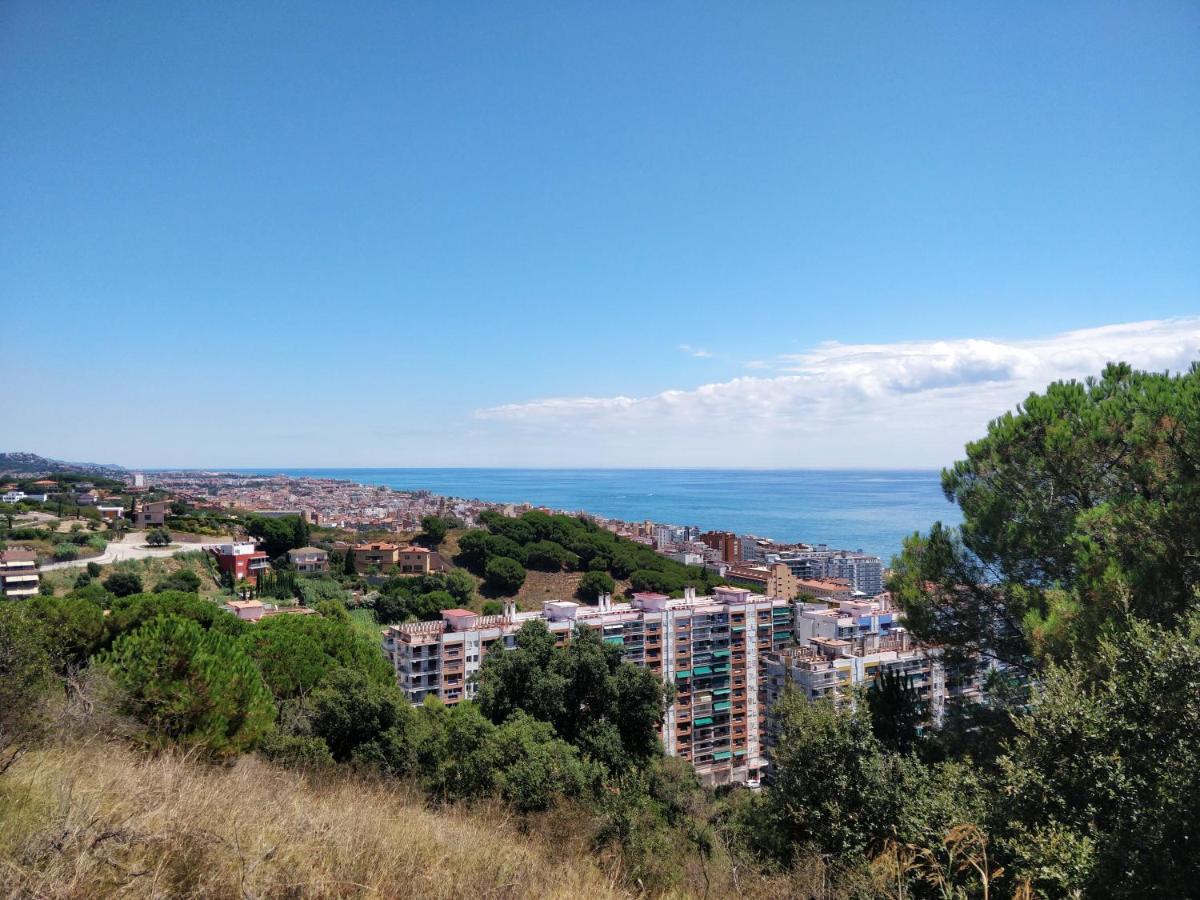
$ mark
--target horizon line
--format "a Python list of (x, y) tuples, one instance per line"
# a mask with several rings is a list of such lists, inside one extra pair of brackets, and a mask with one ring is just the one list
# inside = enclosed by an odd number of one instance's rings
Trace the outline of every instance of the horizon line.
[(685, 471), (708, 472), (847, 472), (862, 471), (913, 472), (940, 472), (946, 466), (817, 466), (775, 467), (731, 466), (483, 466), (457, 465), (435, 466), (375, 466), (315, 465), (259, 466), (250, 465), (228, 466), (156, 466), (123, 467), (128, 471), (165, 472), (172, 471), (213, 472), (250, 472), (301, 470), (326, 471), (479, 471)]

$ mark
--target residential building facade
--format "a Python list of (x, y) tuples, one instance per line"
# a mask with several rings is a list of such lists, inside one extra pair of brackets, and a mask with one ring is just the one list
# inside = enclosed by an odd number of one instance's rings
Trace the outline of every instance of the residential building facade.
[(103, 505), (98, 505), (97, 510), (102, 520), (109, 522), (124, 518), (125, 510), (123, 506)]
[(635, 594), (631, 603), (615, 604), (605, 595), (594, 608), (569, 601), (548, 602), (542, 611), (518, 613), (510, 603), (502, 615), (482, 616), (466, 609), (445, 610), (440, 621), (398, 625), (384, 629), (384, 649), (395, 669), (399, 686), (414, 705), (432, 695), (451, 705), (473, 696), (473, 676), (489, 649), (514, 647), (517, 632), (527, 622), (540, 619), (564, 643), (578, 625), (598, 630), (605, 642), (620, 649), (623, 660), (649, 669), (675, 688), (675, 701), (668, 709), (660, 732), (667, 753), (688, 759), (707, 783), (745, 782), (765, 772), (762, 658), (792, 642), (794, 631), (793, 607), (787, 601), (754, 594), (745, 588), (719, 587), (708, 597), (697, 597), (690, 588), (681, 600), (654, 593)]
[(432, 570), (432, 566), (434, 555), (429, 549), (416, 546), (401, 547), (397, 555), (397, 566), (399, 574), (429, 574)]
[(721, 561), (730, 564), (739, 564), (742, 560), (742, 546), (741, 539), (735, 534), (731, 532), (720, 532), (710, 531), (699, 535), (698, 540), (706, 546), (716, 550), (720, 555)]
[(256, 585), (259, 574), (269, 568), (270, 563), (267, 552), (259, 551), (253, 542), (238, 542), (219, 545), (210, 550), (220, 570), (231, 576), (234, 582), (245, 580)]
[(812, 581), (832, 580), (845, 581), (853, 591), (869, 596), (880, 594), (884, 591), (883, 562), (878, 556), (839, 550), (818, 549), (766, 554), (767, 561), (784, 563), (798, 579)]
[(161, 527), (165, 525), (166, 518), (169, 513), (171, 501), (154, 501), (141, 504), (137, 507), (135, 518), (136, 524), (140, 527)]
[(304, 547), (289, 550), (287, 554), (289, 562), (297, 572), (306, 573), (314, 573), (329, 572), (329, 561), (328, 552), (322, 549), (313, 547)]
[(383, 572), (398, 564), (400, 545), (384, 542), (372, 542), (354, 545), (350, 550), (353, 554), (355, 570), (360, 575), (367, 574), (373, 569)]
[(742, 565), (730, 566), (725, 573), (725, 577), (750, 584), (757, 591), (768, 597), (795, 600), (799, 593), (798, 581), (787, 566), (781, 562), (768, 565)]
[[(871, 600), (841, 601), (833, 604), (805, 603), (796, 607), (796, 645), (771, 652), (764, 660), (766, 709), (771, 710), (789, 687), (812, 701), (827, 699), (839, 705), (850, 700), (853, 687), (870, 685), (876, 678), (890, 672), (902, 676), (914, 689), (925, 706), (929, 722), (941, 723), (949, 693), (940, 650), (916, 643), (902, 625), (886, 594)], [(768, 747), (775, 722), (767, 715)]]

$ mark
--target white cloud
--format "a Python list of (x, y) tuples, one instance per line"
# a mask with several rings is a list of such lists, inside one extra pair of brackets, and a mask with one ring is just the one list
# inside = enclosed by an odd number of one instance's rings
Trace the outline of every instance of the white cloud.
[(1042, 339), (1015, 341), (976, 339), (878, 344), (825, 343), (805, 353), (779, 357), (779, 375), (751, 376), (641, 397), (563, 397), (508, 404), (478, 411), (475, 416), (492, 424), (536, 433), (544, 464), (558, 455), (579, 465), (876, 466), (941, 466), (960, 456), (964, 442), (981, 435), (987, 422), (1052, 381), (1098, 374), (1107, 362), (1121, 360), (1147, 370), (1181, 370), (1200, 357), (1200, 317), (1121, 324), (1068, 332)]
[(678, 348), (681, 351), (697, 358), (710, 358), (714, 355), (709, 351), (702, 348), (692, 346), (688, 344), (680, 344)]

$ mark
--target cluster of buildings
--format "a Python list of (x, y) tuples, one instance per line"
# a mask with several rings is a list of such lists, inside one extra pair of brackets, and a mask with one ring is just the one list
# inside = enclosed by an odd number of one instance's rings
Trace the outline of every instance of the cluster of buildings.
[(77, 482), (65, 488), (53, 479), (42, 479), (32, 482), (33, 492), (19, 489), (15, 483), (0, 484), (0, 503), (13, 504), (24, 502), (46, 503), (56, 498), (66, 499), (79, 506), (95, 506), (101, 503), (110, 495), (90, 482)]
[(410, 532), (418, 530), (422, 518), (428, 515), (451, 516), (466, 522), (474, 522), (481, 511), (498, 507), (482, 501), (440, 496), (427, 491), (398, 491), (385, 487), (324, 478), (201, 472), (161, 472), (150, 475), (154, 486), (166, 490), (198, 507), (221, 510), (248, 509), (261, 514), (300, 515), (310, 522), (337, 528)]
[(355, 572), (360, 575), (387, 575), (391, 574), (406, 575), (426, 575), (449, 571), (452, 565), (439, 553), (421, 546), (386, 542), (370, 542), (354, 544), (342, 542), (334, 542), (333, 549), (353, 554)]
[(795, 602), (737, 587), (718, 587), (711, 596), (697, 596), (690, 588), (680, 600), (655, 593), (636, 593), (630, 603), (614, 603), (604, 595), (594, 607), (567, 601), (548, 602), (541, 611), (518, 612), (511, 603), (500, 615), (484, 616), (465, 609), (444, 610), (440, 621), (394, 625), (383, 630), (383, 648), (395, 671), (398, 684), (413, 705), (432, 695), (451, 705), (473, 696), (473, 677), (489, 649), (514, 647), (517, 633), (529, 621), (541, 620), (562, 644), (579, 625), (597, 630), (604, 641), (619, 649), (623, 660), (651, 670), (676, 690), (660, 730), (666, 753), (688, 759), (706, 783), (753, 783), (767, 773), (772, 724), (770, 711), (789, 685), (813, 700), (828, 697), (842, 703), (852, 695), (850, 688), (868, 683), (889, 669), (905, 674), (926, 702), (931, 719), (939, 720), (948, 694), (939, 651), (914, 644), (900, 623), (886, 593), (870, 599), (833, 599), (823, 602)]
[[(878, 556), (856, 551), (830, 548), (826, 545), (782, 544), (753, 535), (739, 535), (730, 531), (702, 531), (694, 526), (667, 525), (650, 521), (635, 523), (598, 519), (603, 526), (629, 539), (651, 546), (658, 552), (686, 565), (705, 566), (726, 577), (747, 582), (771, 596), (781, 596), (792, 599), (806, 594), (817, 597), (830, 596), (830, 584), (836, 584), (852, 593), (869, 598), (884, 591), (884, 563)], [(791, 592), (780, 581), (778, 565), (786, 566), (798, 586)]]
[[(339, 541), (332, 544), (334, 551), (351, 554), (356, 574), (364, 575), (425, 575), (448, 571), (452, 565), (439, 553), (420, 546), (379, 541), (354, 544)], [(267, 552), (258, 549), (258, 545), (250, 540), (220, 544), (209, 550), (219, 570), (236, 582), (244, 581), (256, 585), (259, 575), (271, 567), (271, 561)], [(330, 552), (322, 548), (307, 546), (287, 551), (288, 562), (296, 572), (304, 574), (320, 574), (330, 571)]]

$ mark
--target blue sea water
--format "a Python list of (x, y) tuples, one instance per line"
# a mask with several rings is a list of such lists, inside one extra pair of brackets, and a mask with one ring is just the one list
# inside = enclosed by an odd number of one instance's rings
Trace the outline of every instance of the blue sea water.
[(426, 489), (438, 494), (506, 503), (526, 503), (635, 521), (644, 520), (753, 534), (781, 541), (819, 543), (877, 554), (888, 562), (908, 533), (927, 529), (935, 520), (958, 525), (958, 509), (943, 496), (936, 470), (771, 470), (435, 468), (413, 469), (319, 468), (315, 469), (240, 469), (244, 472), (335, 478), (405, 490)]

